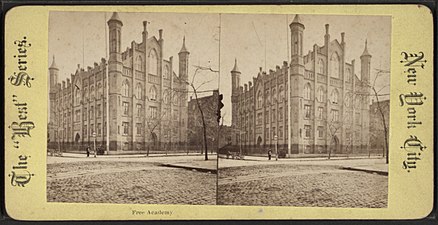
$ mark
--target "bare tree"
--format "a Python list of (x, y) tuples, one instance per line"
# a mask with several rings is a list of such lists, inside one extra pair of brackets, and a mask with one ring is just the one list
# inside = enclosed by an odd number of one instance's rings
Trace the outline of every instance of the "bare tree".
[(208, 160), (208, 156), (207, 131), (207, 125), (205, 115), (206, 117), (203, 107), (200, 102), (198, 94), (207, 92), (211, 92), (213, 90), (201, 90), (202, 86), (212, 81), (210, 80), (205, 81), (198, 84), (196, 82), (196, 77), (200, 71), (217, 73), (220, 71), (214, 70), (210, 67), (201, 66), (197, 65), (198, 66), (193, 66), (196, 68), (193, 76), (191, 80), (191, 81), (186, 80), (182, 80), (182, 78), (178, 78), (182, 82), (183, 82), (189, 86), (194, 95), (198, 111), (199, 111), (201, 118), (203, 131), (203, 135), (204, 152), (205, 160)]

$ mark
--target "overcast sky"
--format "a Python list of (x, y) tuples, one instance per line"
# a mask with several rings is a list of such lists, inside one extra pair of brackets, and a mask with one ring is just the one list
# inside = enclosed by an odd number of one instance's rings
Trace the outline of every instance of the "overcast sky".
[[(290, 35), (288, 25), (294, 18), (294, 14), (284, 15), (224, 14), (186, 14), (164, 13), (118, 13), (123, 23), (122, 32), (122, 51), (131, 45), (131, 41), (141, 42), (143, 26), (142, 21), (149, 21), (148, 28), (149, 36), (158, 36), (158, 30), (163, 28), (164, 52), (164, 58), (174, 57), (174, 69), (178, 74), (178, 53), (181, 48), (183, 36), (186, 36), (186, 46), (190, 53), (190, 64), (210, 67), (214, 70), (220, 70), (220, 88), (224, 96), (224, 102), (225, 124), (231, 124), (231, 79), (230, 72), (233, 67), (235, 57), (241, 72), (241, 86), (256, 77), (260, 66), (265, 70), (274, 69), (284, 61), (288, 61), (288, 39)], [(51, 12), (49, 22), (49, 67), (52, 61), (52, 55), (56, 56), (56, 62), (60, 70), (59, 83), (75, 72), (78, 64), (92, 66), (94, 62), (100, 62), (100, 58), (106, 57), (105, 34), (106, 21), (111, 17), (112, 12), (103, 13), (99, 12)], [(340, 39), (340, 33), (345, 31), (345, 40), (347, 48), (346, 61), (356, 60), (355, 72), (360, 78), (360, 56), (363, 52), (365, 40), (368, 39), (368, 50), (372, 57), (371, 68), (390, 69), (391, 18), (378, 16), (336, 16), (314, 15), (300, 15), (301, 20), (305, 27), (303, 52), (306, 53), (313, 48), (313, 44), (324, 45), (325, 23), (330, 24), (330, 31), (331, 39)], [(212, 90), (218, 87), (218, 73), (204, 72), (198, 74), (196, 80), (198, 84), (208, 81), (200, 90)], [(389, 85), (389, 76), (379, 79), (379, 86)], [(220, 56), (221, 60), (219, 69), (219, 24), (221, 24), (220, 43)], [(191, 65), (188, 70), (191, 78), (195, 70)], [(388, 87), (382, 92), (389, 93)], [(375, 74), (373, 70), (371, 77)]]

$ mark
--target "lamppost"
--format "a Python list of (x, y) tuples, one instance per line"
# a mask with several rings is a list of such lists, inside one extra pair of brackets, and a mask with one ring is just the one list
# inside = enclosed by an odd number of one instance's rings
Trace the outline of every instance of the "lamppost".
[(94, 143), (94, 157), (98, 156), (97, 155), (96, 144), (96, 134), (94, 131), (92, 135), (94, 140), (93, 139)]
[(278, 136), (276, 135), (274, 136), (275, 146), (276, 160), (277, 162), (278, 160)]

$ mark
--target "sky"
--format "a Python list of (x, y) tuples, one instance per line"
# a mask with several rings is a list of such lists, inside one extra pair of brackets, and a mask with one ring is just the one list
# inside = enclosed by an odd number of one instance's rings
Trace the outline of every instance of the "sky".
[[(256, 77), (260, 66), (264, 71), (275, 70), (275, 65), (282, 65), (283, 61), (288, 61), (290, 31), (288, 26), (296, 15), (292, 12), (288, 15), (236, 14), (194, 14), (158, 13), (118, 13), (123, 23), (122, 32), (122, 51), (131, 45), (131, 41), (141, 42), (143, 28), (142, 21), (149, 21), (148, 28), (149, 36), (158, 36), (158, 30), (163, 28), (164, 50), (164, 55), (166, 59), (173, 55), (177, 75), (178, 61), (178, 53), (182, 45), (182, 38), (186, 37), (186, 46), (190, 53), (189, 78), (193, 77), (195, 70), (194, 65), (200, 65), (219, 72), (202, 71), (196, 74), (195, 85), (206, 83), (198, 89), (208, 95), (210, 90), (219, 88), (224, 95), (224, 107), (222, 113), (224, 117), (224, 124), (230, 125), (231, 121), (231, 72), (236, 58), (241, 72), (241, 85), (252, 81), (252, 77)], [(300, 15), (301, 20), (305, 27), (303, 49), (304, 54), (313, 49), (315, 43), (322, 47), (324, 42), (325, 24), (330, 24), (329, 32), (332, 40), (336, 39), (340, 40), (341, 32), (345, 32), (345, 40), (347, 48), (346, 57), (347, 62), (356, 59), (355, 72), (360, 78), (360, 56), (364, 49), (365, 40), (368, 40), (368, 51), (372, 56), (371, 69), (372, 67), (371, 80), (375, 75), (375, 69), (390, 70), (391, 24), (391, 18), (386, 16), (344, 16), (322, 15)], [(105, 32), (106, 21), (111, 17), (112, 12), (51, 12), (49, 22), (49, 59), (48, 66), (51, 65), (53, 54), (60, 71), (59, 83), (75, 72), (78, 64), (92, 66), (94, 62), (100, 62), (101, 57), (106, 57)], [(376, 80), (378, 89), (389, 84), (389, 74)], [(382, 89), (383, 94), (389, 93), (389, 87)]]

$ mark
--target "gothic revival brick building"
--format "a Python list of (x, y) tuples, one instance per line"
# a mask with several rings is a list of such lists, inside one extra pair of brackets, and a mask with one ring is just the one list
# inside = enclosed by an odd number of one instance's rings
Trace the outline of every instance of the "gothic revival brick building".
[(142, 43), (132, 41), (131, 46), (122, 52), (121, 42), (122, 22), (116, 12), (107, 22), (109, 30), (109, 61), (103, 59), (86, 70), (80, 67), (65, 81), (58, 83), (59, 70), (54, 59), (49, 69), (50, 82), (49, 87), (50, 114), (49, 121), (49, 147), (67, 150), (74, 150), (85, 151), (85, 145), (93, 146), (94, 142), (103, 149), (108, 150), (106, 154), (119, 154), (159, 150), (163, 148), (165, 143), (172, 143), (180, 146), (187, 141), (187, 123), (188, 115), (187, 86), (185, 82), (188, 76), (189, 52), (185, 46), (184, 39), (179, 54), (179, 75), (175, 74), (173, 57), (165, 59), (163, 55), (164, 40), (160, 29), (158, 38), (148, 36), (147, 21), (143, 21)]
[(231, 72), (232, 82), (232, 127), (236, 130), (234, 138), (238, 145), (243, 144), (246, 154), (255, 153), (266, 153), (268, 148), (273, 148), (276, 143), (280, 150), (288, 154), (298, 154), (355, 153), (366, 152), (369, 144), (369, 87), (371, 55), (368, 53), (366, 41), (363, 53), (360, 58), (361, 73), (360, 80), (355, 73), (355, 60), (348, 62), (345, 57), (348, 47), (344, 39), (344, 33), (341, 33), (341, 41), (330, 39), (329, 24), (325, 25), (324, 46), (313, 45), (313, 49), (306, 54), (303, 54), (303, 44), (305, 27), (297, 14), (290, 25), (291, 39), (291, 62), (286, 62), (267, 73), (260, 68), (258, 75), (242, 87), (240, 83), (240, 72), (237, 65), (237, 59)]

